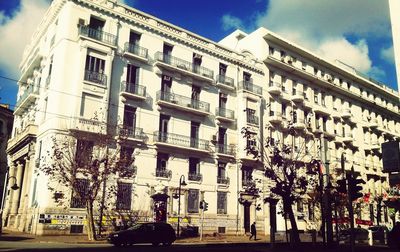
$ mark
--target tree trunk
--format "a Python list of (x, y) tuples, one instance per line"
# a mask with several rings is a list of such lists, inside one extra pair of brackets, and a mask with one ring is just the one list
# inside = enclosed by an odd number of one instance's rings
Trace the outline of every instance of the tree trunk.
[(284, 205), (285, 213), (289, 215), (289, 217), (291, 225), (291, 231), (290, 236), (291, 240), (295, 246), (296, 245), (300, 243), (300, 241), (299, 234), (297, 226), (296, 218), (295, 218), (292, 206), (292, 201), (288, 199), (284, 199), (283, 204), (284, 202)]
[(97, 240), (96, 234), (95, 231), (95, 227), (93, 213), (93, 202), (89, 201), (86, 203), (87, 221), (87, 228), (88, 240)]

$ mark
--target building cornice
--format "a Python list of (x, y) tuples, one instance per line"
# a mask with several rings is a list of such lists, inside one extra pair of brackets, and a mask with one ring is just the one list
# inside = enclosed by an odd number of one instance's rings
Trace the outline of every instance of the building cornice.
[(262, 68), (263, 63), (260, 61), (251, 60), (245, 62), (247, 59), (245, 55), (227, 48), (217, 43), (186, 30), (162, 20), (123, 4), (120, 4), (110, 0), (68, 0), (79, 4), (87, 6), (107, 13), (120, 19), (130, 23), (134, 23), (152, 31), (198, 49), (207, 53), (224, 59), (235, 64), (261, 74), (264, 74)]

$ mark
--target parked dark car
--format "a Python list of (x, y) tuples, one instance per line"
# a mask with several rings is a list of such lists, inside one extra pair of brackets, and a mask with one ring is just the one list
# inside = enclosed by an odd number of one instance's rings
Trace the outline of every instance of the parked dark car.
[(156, 222), (150, 222), (148, 223), (138, 223), (127, 229), (117, 232), (110, 234), (108, 238), (108, 242), (116, 246), (124, 245), (125, 246), (134, 244), (139, 243), (150, 243), (156, 246), (160, 244), (167, 246), (171, 245), (176, 239), (175, 233), (174, 229), (170, 225), (166, 223)]
[[(362, 240), (367, 240), (368, 238), (368, 231), (367, 229), (359, 228), (354, 228), (354, 234), (355, 240), (361, 241)], [(351, 229), (349, 228), (350, 229), (341, 230), (339, 234), (340, 240), (349, 240), (350, 238), (350, 233)]]
[(367, 229), (373, 232), (372, 233), (373, 240), (378, 240), (382, 243), (384, 243), (385, 237), (385, 233), (387, 234), (389, 231), (387, 227), (385, 226), (372, 226)]

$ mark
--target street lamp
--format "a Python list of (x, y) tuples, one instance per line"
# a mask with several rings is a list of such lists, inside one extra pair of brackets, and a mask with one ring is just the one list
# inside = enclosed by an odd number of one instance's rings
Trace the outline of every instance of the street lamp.
[(180, 208), (181, 202), (180, 204), (181, 196), (181, 187), (187, 185), (185, 181), (185, 176), (183, 175), (182, 174), (179, 180), (179, 184), (178, 195), (175, 194), (174, 196), (175, 200), (177, 197), (178, 201), (178, 214), (177, 231), (177, 237), (181, 236), (180, 235)]

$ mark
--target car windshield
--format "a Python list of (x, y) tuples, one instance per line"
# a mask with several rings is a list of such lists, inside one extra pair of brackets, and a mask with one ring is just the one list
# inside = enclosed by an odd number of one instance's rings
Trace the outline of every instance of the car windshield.
[(133, 226), (128, 229), (129, 230), (135, 230), (139, 229), (142, 225), (143, 224), (134, 224)]

